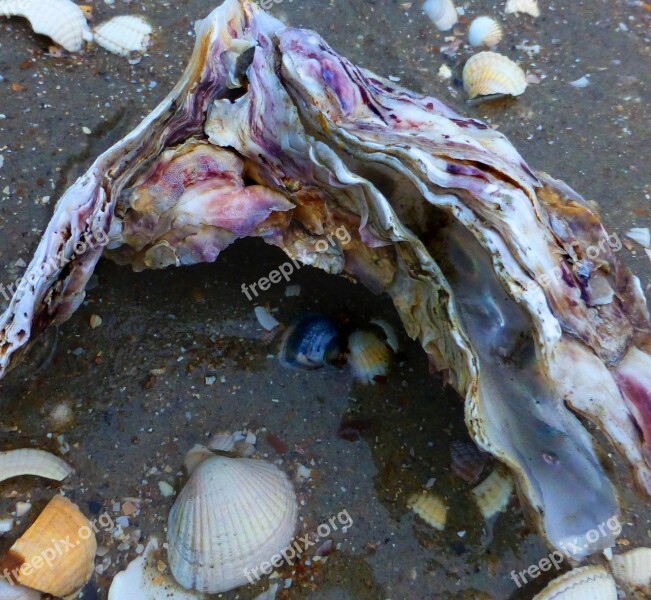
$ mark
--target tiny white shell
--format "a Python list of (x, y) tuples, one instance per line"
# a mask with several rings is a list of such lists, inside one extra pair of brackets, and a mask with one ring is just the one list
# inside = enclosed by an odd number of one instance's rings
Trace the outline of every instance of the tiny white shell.
[(458, 21), (458, 14), (455, 6), (452, 0), (427, 0), (422, 9), (440, 31), (446, 31), (452, 28)]
[(626, 236), (645, 248), (651, 247), (651, 233), (649, 228), (645, 228), (635, 227), (626, 232)]
[(651, 548), (637, 548), (623, 554), (614, 556), (610, 564), (611, 571), (617, 580), (626, 586), (646, 592), (651, 595)]
[(70, 52), (76, 52), (80, 50), (84, 40), (91, 40), (92, 36), (82, 9), (70, 0), (0, 0), (0, 15), (7, 17), (17, 16), (27, 18), (34, 32), (50, 37), (54, 42)]
[(476, 487), (472, 491), (479, 509), (486, 521), (505, 510), (508, 503), (514, 488), (513, 480), (510, 473), (504, 468), (498, 465), (489, 476)]
[(508, 14), (512, 14), (523, 13), (528, 14), (534, 17), (538, 17), (541, 14), (538, 6), (537, 0), (507, 0), (505, 8), (505, 12)]
[(28, 475), (32, 475), (58, 481), (61, 481), (73, 472), (73, 468), (64, 461), (51, 453), (37, 449), (19, 449), (14, 451), (0, 452), (0, 482), (19, 476)]
[(93, 31), (95, 43), (112, 53), (122, 56), (128, 56), (132, 53), (144, 53), (151, 42), (152, 27), (144, 18), (134, 15), (122, 15), (113, 18), (97, 26)]
[(470, 26), (468, 33), (469, 42), (473, 46), (480, 46), (493, 47), (499, 43), (503, 36), (502, 26), (492, 18), (488, 16), (480, 16), (473, 20)]
[(442, 498), (427, 491), (412, 495), (409, 500), (407, 506), (429, 525), (439, 531), (443, 531), (445, 527), (447, 516), (447, 507)]
[(524, 71), (515, 63), (506, 57), (498, 53), (485, 51), (474, 55), (466, 62), (462, 75), (464, 88), (471, 99), (480, 96), (499, 94), (508, 94), (514, 96), (520, 95), (525, 91), (527, 84)]
[(606, 569), (600, 566), (589, 566), (574, 569), (551, 582), (531, 600), (617, 600), (618, 596), (615, 582)]

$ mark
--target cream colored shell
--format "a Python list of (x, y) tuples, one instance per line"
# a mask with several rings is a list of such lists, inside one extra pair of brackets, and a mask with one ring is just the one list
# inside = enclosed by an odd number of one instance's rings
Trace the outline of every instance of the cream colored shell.
[(183, 587), (209, 593), (221, 593), (248, 583), (247, 573), (255, 569), (288, 546), (294, 533), (297, 519), (297, 505), (294, 491), (286, 476), (274, 465), (258, 460), (214, 456), (198, 464), (175, 502), (168, 519), (168, 557), (172, 574)]
[(17, 16), (27, 18), (34, 32), (50, 37), (54, 42), (70, 52), (76, 52), (80, 50), (84, 40), (89, 41), (92, 37), (84, 13), (81, 8), (69, 0), (0, 0), (0, 15), (7, 17)]
[(458, 21), (458, 14), (455, 6), (452, 0), (427, 0), (422, 8), (425, 13), (440, 31), (446, 31), (452, 28)]
[(60, 458), (48, 452), (37, 449), (31, 449), (27, 448), (4, 452), (0, 452), (0, 482), (16, 477), (26, 475), (30, 475), (47, 478), (52, 480), (61, 481), (73, 472), (73, 468)]
[(471, 99), (480, 96), (499, 94), (506, 94), (514, 96), (522, 94), (527, 86), (524, 71), (515, 63), (506, 57), (497, 53), (485, 51), (472, 56), (465, 64), (462, 75), (464, 88)]
[(505, 7), (505, 12), (508, 14), (516, 14), (521, 13), (528, 14), (534, 17), (538, 17), (540, 13), (537, 0), (507, 0)]
[(429, 492), (425, 491), (420, 493), (412, 495), (409, 500), (407, 506), (429, 525), (434, 528), (440, 531), (444, 530), (446, 524), (447, 514), (447, 507), (442, 498)]
[(356, 379), (366, 384), (374, 384), (378, 378), (386, 377), (390, 369), (392, 357), (391, 349), (373, 331), (356, 330), (349, 337), (348, 344), (349, 354), (348, 361)]
[(504, 467), (498, 466), (487, 478), (472, 490), (473, 495), (480, 511), (486, 520), (488, 520), (506, 509), (511, 495), (514, 489), (514, 483), (511, 475)]
[(624, 585), (647, 593), (647, 595), (651, 595), (651, 548), (637, 548), (623, 554), (614, 556), (610, 564), (611, 570), (616, 579)]
[(142, 53), (146, 51), (151, 41), (152, 28), (148, 21), (142, 17), (134, 15), (122, 15), (113, 18), (97, 26), (93, 31), (95, 43), (112, 53), (123, 56), (128, 56), (132, 53)]
[(618, 596), (614, 580), (604, 567), (597, 566), (589, 566), (575, 569), (554, 580), (531, 600), (617, 600)]
[(491, 17), (487, 16), (480, 16), (473, 20), (469, 28), (468, 35), (469, 42), (473, 46), (481, 46), (492, 47), (498, 44), (501, 40), (503, 36), (503, 30), (501, 25)]
[(14, 544), (7, 553), (0, 564), (0, 571), (7, 569), (13, 573), (12, 577), (21, 585), (59, 597), (69, 595), (83, 586), (90, 578), (94, 569), (94, 561), (97, 545), (94, 531), (90, 523), (75, 504), (63, 496), (55, 496), (48, 504), (33, 524)]

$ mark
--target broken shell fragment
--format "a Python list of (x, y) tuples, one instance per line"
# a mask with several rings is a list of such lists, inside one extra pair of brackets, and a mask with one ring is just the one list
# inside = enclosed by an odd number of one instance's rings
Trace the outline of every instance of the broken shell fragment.
[(453, 441), (450, 446), (451, 464), (451, 471), (468, 483), (476, 483), (481, 475), (487, 463), (487, 456), (478, 449), (474, 444), (457, 441)]
[(16, 477), (26, 475), (32, 475), (58, 481), (61, 481), (73, 472), (73, 468), (64, 461), (51, 453), (42, 450), (34, 449), (20, 449), (12, 451), (0, 452), (0, 482)]
[(574, 569), (554, 580), (532, 599), (535, 600), (617, 600), (618, 596), (614, 580), (604, 568), (599, 566), (588, 566)]
[(327, 364), (336, 365), (340, 363), (343, 350), (343, 341), (337, 324), (330, 318), (320, 315), (308, 315), (303, 317), (289, 327), (283, 336), (279, 353), (280, 362), (285, 366), (296, 367), (306, 369), (315, 369), (323, 367)]
[(645, 593), (651, 596), (651, 548), (637, 548), (623, 554), (614, 556), (609, 566), (614, 576), (622, 585)]
[(492, 18), (488, 16), (480, 16), (472, 21), (468, 33), (469, 42), (473, 46), (480, 46), (493, 47), (499, 43), (503, 36), (502, 26)]
[(144, 18), (134, 15), (121, 15), (113, 18), (99, 25), (93, 30), (94, 40), (98, 45), (110, 52), (122, 56), (128, 56), (132, 53), (142, 53), (146, 51), (151, 41), (152, 27)]
[(508, 14), (515, 14), (522, 13), (530, 15), (537, 18), (540, 14), (537, 0), (507, 0), (505, 8), (505, 12)]
[(14, 585), (1, 578), (0, 579), (0, 600), (40, 600), (42, 596), (38, 591), (27, 588), (23, 586)]
[(248, 583), (247, 574), (287, 547), (294, 533), (297, 517), (297, 504), (294, 491), (286, 475), (274, 465), (259, 460), (231, 458), (216, 456), (200, 463), (179, 495), (170, 513), (168, 523), (168, 555), (171, 571), (177, 581), (185, 588), (210, 593), (224, 592)]
[(446, 31), (452, 28), (458, 21), (458, 14), (455, 6), (452, 0), (427, 0), (422, 9), (440, 31)]
[(524, 71), (515, 63), (505, 56), (497, 53), (485, 51), (472, 56), (465, 64), (462, 75), (464, 88), (471, 99), (480, 96), (486, 96), (496, 94), (518, 96), (525, 92), (527, 85)]
[(447, 515), (447, 507), (442, 498), (427, 491), (425, 491), (411, 496), (408, 502), (407, 507), (415, 513), (429, 525), (442, 532), (445, 528)]
[(392, 355), (391, 350), (385, 341), (379, 338), (374, 331), (366, 330), (359, 330), (354, 332), (349, 336), (348, 345), (349, 356), (348, 361), (351, 366), (355, 379), (365, 384), (373, 384), (386, 378), (390, 370)]
[(30, 588), (59, 597), (68, 595), (82, 587), (90, 578), (94, 569), (94, 559), (97, 548), (95, 534), (90, 523), (75, 504), (63, 496), (55, 496), (44, 509), (30, 528), (14, 543), (0, 563), (0, 571), (9, 570), (14, 581)]
[(82, 9), (70, 0), (0, 0), (0, 14), (9, 17), (15, 16), (27, 18), (32, 28), (35, 33), (45, 35), (69, 52), (76, 52), (80, 50), (84, 41), (90, 41), (92, 36)]
[(634, 227), (627, 231), (625, 235), (629, 238), (645, 248), (651, 247), (651, 233), (649, 228)]
[(475, 488), (472, 491), (479, 509), (482, 514), (487, 521), (505, 510), (514, 488), (513, 480), (510, 474), (503, 467), (499, 466), (481, 483)]

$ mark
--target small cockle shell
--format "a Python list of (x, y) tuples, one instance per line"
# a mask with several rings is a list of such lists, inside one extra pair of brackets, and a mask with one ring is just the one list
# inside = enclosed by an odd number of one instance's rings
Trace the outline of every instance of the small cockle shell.
[(651, 548), (637, 548), (623, 554), (614, 556), (611, 561), (609, 566), (615, 578), (624, 586), (629, 587), (644, 592), (651, 597)]
[(505, 56), (492, 52), (485, 51), (472, 56), (465, 64), (462, 75), (464, 88), (471, 99), (480, 96), (495, 95), (495, 94), (516, 96), (521, 94), (525, 91), (527, 84), (524, 71), (515, 63)]
[(132, 15), (121, 15), (113, 18), (97, 26), (93, 31), (95, 43), (112, 53), (122, 56), (128, 56), (132, 53), (142, 53), (146, 51), (151, 41), (152, 27), (143, 17)]
[(503, 36), (502, 26), (492, 18), (488, 16), (480, 16), (473, 20), (468, 31), (468, 37), (469, 41), (472, 46), (480, 46), (493, 47), (499, 43)]
[(331, 319), (322, 315), (308, 315), (301, 318), (290, 326), (283, 335), (279, 356), (282, 365), (307, 369), (315, 369), (323, 367), (327, 364), (336, 365), (340, 364), (343, 351), (343, 341), (337, 324)]
[(355, 379), (365, 384), (373, 384), (383, 379), (387, 376), (391, 366), (392, 354), (391, 350), (385, 341), (381, 339), (373, 330), (356, 330), (349, 336), (348, 345), (349, 356), (348, 361), (352, 369)]
[(407, 503), (407, 507), (414, 512), (430, 526), (440, 531), (444, 530), (446, 524), (447, 512), (447, 507), (442, 498), (428, 491), (424, 491), (419, 493), (412, 495)]
[(261, 564), (268, 561), (287, 547), (293, 536), (297, 519), (297, 504), (294, 491), (286, 475), (274, 465), (258, 460), (215, 456), (199, 463), (175, 502), (168, 519), (168, 557), (172, 574), (183, 587), (209, 593), (221, 593), (246, 584), (253, 569), (259, 570)]
[(73, 468), (64, 461), (51, 453), (37, 449), (19, 449), (14, 451), (0, 452), (0, 482), (16, 477), (26, 475), (32, 475), (58, 481), (61, 481), (73, 472)]
[(514, 489), (514, 483), (510, 474), (505, 468), (498, 466), (493, 471), (485, 480), (471, 491), (474, 496), (478, 507), (484, 518), (488, 521), (501, 512), (503, 512), (508, 504), (511, 495)]
[(505, 8), (505, 12), (508, 14), (514, 14), (521, 13), (528, 14), (534, 17), (538, 17), (540, 13), (537, 0), (507, 0)]
[(0, 0), (0, 15), (7, 17), (17, 16), (27, 18), (34, 32), (48, 37), (69, 52), (76, 52), (80, 50), (84, 40), (90, 41), (92, 36), (82, 9), (70, 0)]
[(422, 9), (440, 31), (446, 31), (452, 28), (458, 21), (458, 14), (455, 6), (452, 0), (427, 0)]
[(617, 600), (617, 591), (614, 580), (604, 567), (598, 566), (589, 566), (574, 569), (552, 581), (531, 600)]
[(21, 586), (13, 585), (0, 577), (0, 600), (40, 600), (42, 596), (38, 591)]
[(90, 523), (75, 504), (63, 496), (55, 496), (44, 509), (33, 524), (14, 544), (0, 562), (0, 571), (8, 570), (11, 574), (12, 580), (20, 584), (57, 597), (68, 595), (82, 587), (90, 578), (94, 569), (94, 559), (97, 548), (95, 534)]

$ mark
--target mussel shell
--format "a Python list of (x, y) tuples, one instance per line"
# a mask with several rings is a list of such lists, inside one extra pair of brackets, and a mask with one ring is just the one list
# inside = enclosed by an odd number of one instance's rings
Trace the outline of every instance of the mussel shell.
[(280, 361), (282, 365), (307, 369), (315, 369), (323, 367), (327, 364), (334, 365), (341, 365), (343, 352), (345, 347), (343, 337), (339, 328), (333, 320), (323, 315), (306, 315), (291, 325), (285, 333), (283, 337), (279, 354)]

